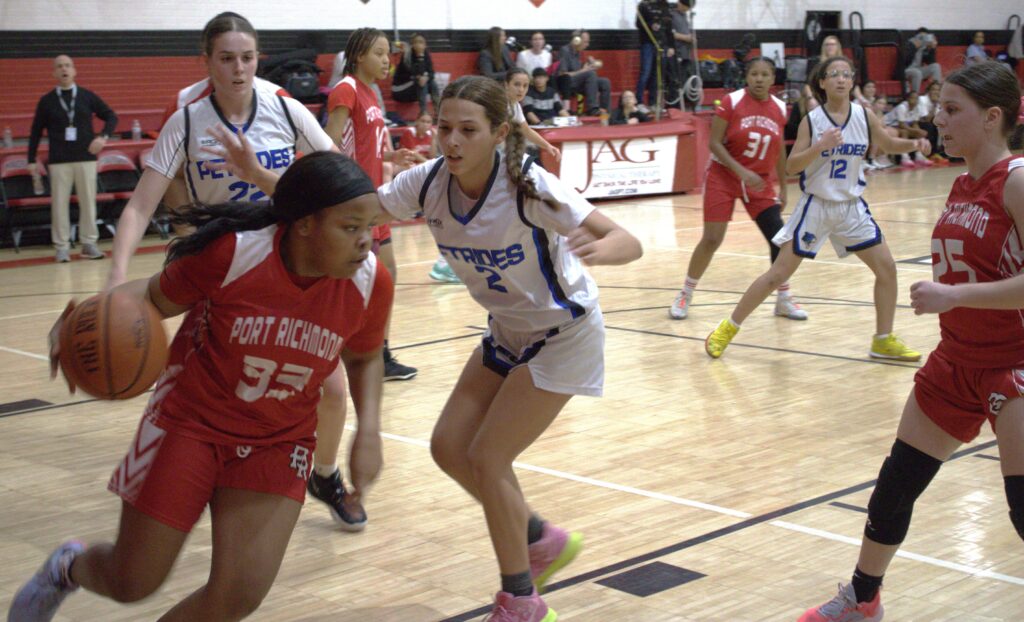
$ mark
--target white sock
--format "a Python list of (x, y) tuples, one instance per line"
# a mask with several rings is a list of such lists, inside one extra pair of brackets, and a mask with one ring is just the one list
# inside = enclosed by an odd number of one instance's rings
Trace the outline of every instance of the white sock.
[(790, 295), (790, 285), (788, 281), (780, 285), (777, 290), (777, 293), (780, 298), (788, 298)]
[(695, 279), (689, 276), (687, 276), (685, 280), (683, 289), (683, 293), (687, 298), (691, 298), (698, 284), (698, 279)]
[(448, 263), (444, 256), (443, 255), (439, 255), (438, 259), (435, 265), (439, 268), (443, 269), (448, 267)]
[(738, 330), (740, 328), (740, 324), (736, 323), (730, 316), (727, 320), (731, 326), (732, 326)]
[(330, 478), (333, 474), (339, 470), (337, 464), (324, 465), (314, 464), (314, 472), (319, 476), (325, 478)]
[(875, 335), (875, 338), (881, 340), (882, 340), (886, 339), (889, 335), (889, 333), (885, 334)]

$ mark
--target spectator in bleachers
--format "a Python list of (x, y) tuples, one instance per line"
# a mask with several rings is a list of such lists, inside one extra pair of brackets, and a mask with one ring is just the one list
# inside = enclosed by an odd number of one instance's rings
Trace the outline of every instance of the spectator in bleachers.
[(537, 125), (554, 118), (556, 116), (569, 116), (556, 89), (550, 86), (550, 77), (543, 68), (538, 67), (532, 70), (532, 83), (522, 103), (524, 113), (528, 122), (532, 125)]
[[(659, 88), (656, 62), (661, 63), (663, 73), (668, 65), (664, 56), (673, 57), (675, 53), (675, 43), (673, 35), (673, 22), (667, 0), (641, 0), (637, 7), (635, 20), (639, 38), (640, 50), (640, 69), (636, 92), (637, 98), (643, 103), (646, 90), (646, 103), (651, 106), (655, 106), (657, 102), (657, 93)], [(666, 76), (662, 74), (663, 83)]]
[(507, 72), (505, 82), (506, 93), (508, 100), (509, 113), (512, 123), (518, 124), (523, 137), (538, 148), (548, 153), (555, 161), (559, 161), (561, 156), (560, 151), (529, 126), (522, 107), (522, 103), (530, 87), (530, 78), (522, 68), (514, 67)]
[[(70, 197), (73, 186), (78, 199), (79, 211), (79, 234), (82, 241), (82, 258), (101, 259), (105, 256), (96, 246), (99, 234), (96, 222), (96, 161), (108, 138), (117, 127), (117, 116), (102, 99), (91, 91), (78, 86), (75, 81), (76, 71), (72, 60), (67, 54), (55, 57), (53, 74), (57, 81), (56, 88), (42, 96), (38, 102), (30, 133), (27, 157), (30, 171), (38, 187), (41, 174), (35, 158), (43, 130), (47, 133), (49, 144), (48, 168), (51, 185), (51, 238), (55, 248), (57, 262), (70, 262)], [(105, 124), (99, 135), (94, 134), (93, 116), (103, 119)]]
[(610, 118), (610, 125), (617, 125), (628, 124), (632, 125), (652, 120), (649, 115), (639, 108), (637, 98), (632, 91), (627, 90), (622, 92), (620, 98), (619, 107), (615, 109)]
[[(914, 139), (927, 138), (927, 132), (919, 126), (920, 112), (920, 95), (915, 91), (908, 91), (901, 102), (886, 115), (884, 119), (885, 125), (895, 128), (898, 132), (900, 138)], [(907, 168), (913, 168), (917, 166), (930, 166), (931, 162), (920, 152), (916, 151), (901, 155), (901, 165)]]
[[(675, 3), (675, 10), (671, 11), (672, 31), (675, 48), (674, 62), (668, 63), (674, 67), (678, 88), (683, 89), (690, 77), (696, 75), (696, 66), (692, 51), (696, 48), (697, 36), (692, 28), (689, 11), (694, 0), (681, 0)], [(680, 108), (690, 110), (700, 103), (696, 101), (680, 101)], [(669, 5), (674, 4), (670, 0)]]
[[(592, 115), (607, 114), (610, 108), (611, 84), (607, 78), (599, 77), (596, 72), (602, 66), (601, 62), (589, 56), (584, 64), (582, 54), (590, 45), (590, 34), (585, 30), (574, 31), (571, 42), (561, 48), (559, 56), (559, 90), (565, 96), (575, 97), (577, 93), (584, 95), (586, 113)], [(570, 109), (575, 108), (570, 103)]]
[(438, 156), (438, 151), (435, 132), (433, 128), (433, 119), (430, 113), (423, 110), (416, 119), (413, 132), (403, 132), (400, 141), (400, 146), (412, 152), (414, 160), (412, 164), (421, 163)]
[(854, 100), (867, 109), (871, 108), (877, 96), (877, 84), (872, 80), (867, 80), (859, 91), (854, 94)]
[(477, 64), (478, 73), (502, 82), (505, 82), (506, 72), (516, 65), (506, 44), (507, 36), (504, 30), (499, 27), (492, 27), (489, 31), (487, 44), (480, 52)]
[(938, 129), (933, 122), (934, 116), (938, 109), (942, 83), (933, 81), (929, 86), (927, 96), (919, 98), (917, 109), (919, 114), (918, 125), (927, 132), (927, 137), (932, 147), (932, 152), (928, 159), (935, 163), (943, 164), (949, 162), (941, 153), (942, 147)]
[(937, 82), (942, 80), (941, 66), (936, 62), (937, 39), (926, 27), (920, 27), (914, 36), (908, 40), (908, 54), (910, 61), (905, 70), (906, 79), (910, 81), (910, 90), (918, 93), (924, 79), (929, 78)]
[(425, 37), (420, 34), (413, 34), (407, 44), (393, 76), (391, 93), (394, 100), (401, 102), (411, 102), (418, 101), (420, 106), (420, 114), (426, 113), (428, 99), (433, 102), (435, 111), (439, 100), (439, 93), (435, 81), (435, 73)]
[(545, 36), (542, 32), (538, 31), (532, 34), (530, 48), (521, 51), (517, 54), (516, 61), (516, 66), (522, 68), (532, 75), (535, 69), (541, 68), (548, 72), (553, 62), (550, 46), (546, 44)]
[(978, 31), (974, 33), (972, 43), (967, 49), (964, 64), (969, 65), (980, 63), (989, 60), (989, 55), (984, 46), (985, 38), (983, 31)]
[[(810, 58), (807, 67), (807, 76), (813, 75), (815, 68), (821, 63), (830, 58), (844, 55), (842, 45), (838, 37), (834, 35), (827, 35), (822, 43), (819, 56)], [(810, 111), (818, 107), (820, 104), (814, 96), (811, 88), (809, 82), (804, 85), (802, 92), (801, 111), (801, 117)], [(854, 96), (856, 97), (858, 91), (855, 87)]]

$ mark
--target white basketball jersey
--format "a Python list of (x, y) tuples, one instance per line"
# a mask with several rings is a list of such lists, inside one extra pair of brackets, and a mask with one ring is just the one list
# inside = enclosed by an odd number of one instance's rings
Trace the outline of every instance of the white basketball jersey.
[[(188, 104), (190, 104), (207, 95), (212, 90), (210, 84), (210, 79), (207, 77), (180, 90), (177, 95), (176, 102), (176, 108), (181, 108)], [(274, 95), (283, 90), (283, 87), (267, 80), (257, 77), (253, 77), (253, 87), (262, 94)]]
[(401, 173), (391, 182), (378, 189), (378, 195), (385, 210), (398, 219), (410, 218), (422, 211), (439, 249), (454, 271), (467, 286), (472, 297), (487, 310), (496, 321), (514, 331), (535, 332), (559, 327), (585, 314), (597, 305), (598, 293), (596, 285), (577, 257), (568, 250), (566, 235), (579, 226), (595, 208), (578, 193), (565, 188), (557, 178), (537, 166), (529, 166), (526, 173), (534, 182), (540, 195), (554, 201), (559, 206), (555, 210), (542, 201), (528, 199), (521, 195), (505, 171), (504, 154), (495, 154), (492, 172), (485, 190), (470, 211), (460, 216), (451, 206), (451, 195), (458, 191), (457, 182), (449, 172), (443, 158), (432, 160)]
[(829, 151), (822, 152), (800, 175), (800, 186), (804, 193), (829, 201), (850, 201), (860, 197), (866, 185), (862, 164), (870, 145), (870, 135), (866, 113), (861, 105), (851, 102), (848, 118), (833, 120), (822, 105), (807, 114), (812, 144), (820, 139), (823, 133), (831, 128), (838, 127), (842, 130), (842, 144)]
[[(236, 129), (222, 113), (213, 93), (175, 112), (162, 130), (146, 165), (168, 178), (173, 178), (180, 167), (185, 166), (184, 176), (191, 200), (207, 204), (215, 204), (230, 201), (260, 201), (268, 198), (256, 185), (237, 179), (228, 172), (211, 170), (207, 163), (221, 161), (202, 150), (220, 144), (206, 132), (208, 128), (220, 125), (231, 131)], [(268, 169), (282, 172), (294, 161), (296, 149), (305, 152), (331, 150), (333, 143), (306, 107), (296, 100), (267, 93), (254, 88), (252, 113), (241, 129), (253, 147), (261, 164)]]

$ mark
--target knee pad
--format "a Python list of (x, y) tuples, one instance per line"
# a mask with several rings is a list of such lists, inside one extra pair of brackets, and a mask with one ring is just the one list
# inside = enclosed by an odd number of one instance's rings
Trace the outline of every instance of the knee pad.
[(755, 223), (770, 246), (770, 257), (773, 264), (779, 253), (779, 247), (774, 244), (772, 240), (776, 233), (783, 228), (784, 223), (781, 217), (781, 205), (776, 204), (760, 213), (755, 219)]
[(883, 545), (898, 545), (902, 543), (909, 528), (914, 504), (919, 496), (927, 487), (941, 466), (941, 461), (926, 454), (897, 439), (894, 443), (890, 454), (883, 462), (876, 485), (868, 505), (868, 519), (865, 529), (865, 536)]
[(1008, 504), (1010, 509), (1009, 514), (1011, 521), (1021, 538), (1024, 539), (1024, 476), (1020, 475), (1004, 476), (1004, 483)]

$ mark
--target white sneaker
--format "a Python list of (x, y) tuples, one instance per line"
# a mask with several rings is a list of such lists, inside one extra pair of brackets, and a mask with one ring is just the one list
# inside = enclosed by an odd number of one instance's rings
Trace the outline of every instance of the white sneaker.
[(78, 541), (69, 541), (61, 545), (53, 552), (35, 575), (17, 591), (8, 611), (8, 622), (35, 622), (52, 620), (64, 598), (73, 591), (77, 590), (78, 586), (72, 583), (68, 574), (71, 563), (75, 557), (84, 551), (84, 544)]
[(690, 304), (690, 298), (684, 292), (680, 291), (677, 295), (669, 309), (669, 317), (676, 320), (686, 319), (688, 316), (688, 311)]
[(792, 320), (808, 320), (808, 313), (789, 296), (779, 295), (777, 298), (774, 313), (777, 316), (785, 317)]
[(928, 167), (933, 166), (933, 162), (929, 160), (929, 159), (919, 152), (915, 155), (915, 163), (919, 166), (924, 167)]
[(877, 169), (883, 169), (891, 168), (896, 165), (891, 161), (887, 155), (882, 155), (874, 159), (875, 164)]

